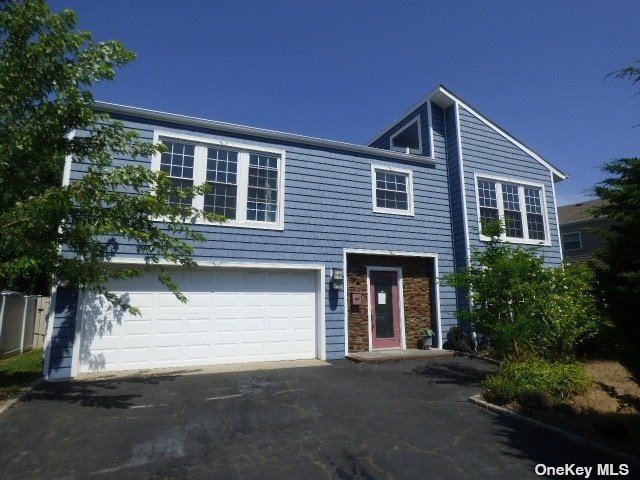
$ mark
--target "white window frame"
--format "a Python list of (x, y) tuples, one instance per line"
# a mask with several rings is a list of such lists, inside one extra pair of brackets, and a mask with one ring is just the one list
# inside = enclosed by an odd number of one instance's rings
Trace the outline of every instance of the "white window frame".
[[(423, 154), (422, 132), (421, 121), (419, 113), (418, 115), (409, 121), (400, 129), (390, 136), (389, 141), (390, 150), (392, 150), (410, 154)], [(418, 132), (419, 148), (415, 149), (404, 147), (395, 147), (393, 144), (393, 139), (402, 133), (415, 123), (417, 123), (418, 127)]]
[[(371, 166), (372, 204), (373, 212), (376, 213), (390, 214), (406, 216), (414, 216), (413, 170), (373, 164)], [(396, 174), (407, 175), (407, 210), (394, 209), (377, 206), (376, 191), (376, 171), (383, 171)]]
[[(211, 222), (201, 219), (196, 224), (209, 225), (274, 230), (284, 230), (284, 199), (286, 152), (283, 150), (234, 142), (199, 136), (187, 135), (170, 131), (154, 131), (154, 143), (159, 143), (163, 140), (189, 143), (195, 145), (194, 166), (194, 186), (199, 186), (206, 183), (207, 147), (235, 150), (238, 152), (237, 190), (236, 205), (236, 220), (230, 219), (223, 223)], [(278, 168), (278, 205), (275, 222), (266, 222), (246, 220), (248, 185), (249, 157), (252, 153), (259, 154), (275, 155), (279, 157)], [(151, 158), (151, 169), (155, 171), (160, 170), (161, 154), (157, 153)], [(195, 196), (192, 204), (195, 209), (204, 210), (204, 195)]]
[[(522, 220), (523, 238), (511, 237), (507, 237), (505, 233), (501, 235), (500, 239), (506, 242), (519, 244), (540, 245), (551, 246), (551, 241), (550, 230), (547, 210), (545, 185), (516, 178), (504, 177), (474, 172), (474, 182), (477, 217), (479, 237), (483, 241), (489, 241), (490, 237), (482, 234), (478, 183), (480, 179), (494, 182), (496, 186), (496, 196), (499, 215), (499, 219), (504, 222), (504, 205), (502, 193), (502, 183), (507, 183), (518, 187), (518, 192), (520, 211)], [(545, 240), (529, 239), (524, 190), (525, 186), (540, 189), (542, 214), (545, 233)]]
[[(568, 251), (575, 251), (580, 250), (584, 247), (583, 246), (581, 235), (581, 231), (573, 231), (575, 232), (570, 232), (562, 233), (561, 238), (561, 242), (563, 251), (567, 252)], [(575, 248), (571, 248), (569, 249), (565, 248), (565, 236), (570, 235), (577, 235), (579, 246), (580, 247)]]

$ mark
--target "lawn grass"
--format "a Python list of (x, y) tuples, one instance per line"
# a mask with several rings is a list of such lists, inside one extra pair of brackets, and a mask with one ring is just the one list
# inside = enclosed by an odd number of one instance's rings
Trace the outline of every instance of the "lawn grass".
[(42, 374), (42, 349), (35, 349), (25, 353), (1, 360), (0, 361), (0, 401), (10, 398), (18, 394), (22, 388), (41, 376)]

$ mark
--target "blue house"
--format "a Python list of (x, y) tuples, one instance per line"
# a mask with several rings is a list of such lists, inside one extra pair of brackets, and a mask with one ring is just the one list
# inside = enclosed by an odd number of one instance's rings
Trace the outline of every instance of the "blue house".
[[(150, 142), (164, 142), (168, 151), (148, 159), (115, 158), (115, 165), (136, 161), (168, 173), (175, 182), (188, 185), (209, 182), (212, 192), (193, 199), (193, 206), (228, 217), (225, 224), (200, 223), (194, 227), (209, 239), (196, 247), (197, 270), (171, 267), (172, 276), (190, 301), (184, 306), (152, 276), (109, 283), (109, 288), (142, 309), (138, 317), (114, 309), (101, 297), (58, 287), (48, 326), (44, 373), (50, 379), (71, 377), (87, 372), (301, 359), (343, 359), (349, 352), (415, 348), (427, 327), (436, 331), (435, 346), (441, 349), (448, 330), (457, 323), (455, 312), (467, 305), (464, 295), (438, 281), (442, 276), (468, 264), (470, 252), (486, 242), (480, 225), (483, 220), (509, 219), (504, 241), (540, 246), (549, 266), (562, 263), (554, 185), (566, 175), (441, 85), (376, 135), (367, 146), (358, 145), (100, 102), (94, 107), (120, 121)], [(122, 242), (111, 262), (120, 265), (145, 263), (132, 246)], [(83, 175), (82, 165), (69, 161), (64, 180), (71, 183)]]

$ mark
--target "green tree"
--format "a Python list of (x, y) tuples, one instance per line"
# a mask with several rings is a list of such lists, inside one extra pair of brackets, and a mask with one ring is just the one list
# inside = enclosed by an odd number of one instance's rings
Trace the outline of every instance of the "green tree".
[(632, 340), (635, 345), (638, 332), (640, 308), (640, 158), (624, 158), (604, 164), (603, 169), (610, 176), (595, 187), (596, 195), (607, 201), (606, 205), (598, 209), (597, 214), (607, 216), (616, 222), (609, 232), (604, 232), (607, 243), (606, 248), (599, 255), (600, 261), (595, 266), (604, 298), (604, 311), (615, 325), (622, 339)]
[[(116, 68), (131, 62), (136, 56), (118, 41), (94, 42), (90, 33), (76, 30), (76, 14), (70, 10), (54, 14), (43, 0), (4, 1), (0, 7), (0, 289), (35, 290), (42, 287), (35, 279), (64, 278), (72, 285), (87, 291), (103, 293), (108, 299), (124, 308), (133, 308), (106, 290), (108, 279), (141, 276), (146, 269), (156, 272), (161, 282), (184, 301), (184, 297), (163, 266), (163, 260), (190, 267), (196, 265), (193, 259), (193, 242), (205, 239), (189, 227), (203, 215), (193, 208), (168, 202), (169, 196), (187, 198), (205, 191), (204, 187), (180, 189), (163, 173), (154, 172), (142, 165), (114, 166), (113, 157), (126, 158), (147, 157), (162, 150), (163, 146), (143, 141), (120, 123), (93, 111), (91, 86), (101, 81), (114, 80)], [(109, 246), (115, 240), (130, 244), (147, 260), (142, 268), (115, 267), (104, 261)], [(87, 173), (66, 187), (61, 185), (66, 157), (72, 157)], [(222, 217), (207, 215), (207, 220), (224, 221)], [(75, 129), (84, 133), (71, 138), (68, 134)], [(153, 222), (162, 217), (166, 223)]]

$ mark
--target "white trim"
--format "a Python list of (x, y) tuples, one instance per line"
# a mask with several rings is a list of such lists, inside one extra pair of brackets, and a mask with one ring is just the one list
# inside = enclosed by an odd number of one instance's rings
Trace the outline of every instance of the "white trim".
[(85, 311), (87, 294), (79, 291), (78, 294), (76, 310), (76, 318), (74, 336), (74, 341), (72, 349), (72, 357), (70, 377), (74, 377), (77, 376), (79, 368), (79, 358), (82, 340), (82, 334), (84, 327), (84, 315)]
[(556, 228), (560, 246), (560, 261), (563, 262), (564, 260), (564, 252), (561, 235), (559, 218), (558, 215), (557, 200), (555, 190), (555, 184), (553, 180), (553, 173), (551, 173), (551, 184), (553, 199), (555, 218)]
[(566, 175), (516, 139), (482, 115), (448, 90), (441, 86), (437, 87), (421, 99), (413, 106), (373, 137), (368, 143), (369, 145), (375, 141), (391, 129), (398, 123), (408, 116), (426, 102), (436, 98), (445, 98), (450, 102), (456, 102), (463, 106), (468, 111), (486, 125), (522, 150), (547, 168), (561, 180), (567, 179), (569, 175)]
[[(347, 265), (347, 254), (357, 254), (387, 256), (399, 256), (408, 257), (431, 258), (434, 260), (434, 266), (433, 291), (435, 304), (435, 308), (432, 312), (435, 318), (432, 319), (432, 330), (435, 324), (438, 340), (438, 348), (443, 349), (440, 294), (440, 290), (439, 269), (438, 254), (417, 252), (382, 250), (358, 249), (343, 249), (344, 281), (345, 302), (344, 311), (345, 339), (345, 356), (348, 356), (348, 319), (349, 311), (347, 303), (348, 296), (347, 287), (347, 280), (348, 276)], [(367, 297), (369, 290), (369, 284), (367, 284)], [(369, 337), (371, 337), (370, 332), (370, 324), (369, 327)]]
[[(196, 259), (198, 266), (192, 268), (213, 268), (217, 267), (224, 268), (243, 268), (266, 269), (279, 269), (302, 270), (316, 270), (325, 268), (323, 264), (311, 263), (306, 264), (304, 263), (288, 264), (290, 263), (246, 262), (223, 261), (217, 262), (200, 260)], [(116, 256), (104, 261), (106, 263), (124, 265), (146, 265), (145, 259), (141, 257), (130, 257)], [(156, 265), (183, 268), (182, 264), (177, 264), (161, 258)]]
[[(386, 271), (397, 273), (398, 289), (399, 326), (400, 332), (400, 348), (406, 351), (406, 340), (405, 327), (404, 308), (403, 285), (403, 276), (401, 267), (367, 266), (367, 287), (368, 309), (368, 323), (369, 345), (369, 351), (374, 350), (372, 344), (372, 328), (371, 311), (372, 299), (370, 293), (370, 275), (371, 271)], [(397, 348), (395, 347), (387, 347), (390, 348)]]
[(561, 250), (565, 251), (565, 242), (564, 237), (568, 235), (573, 235), (577, 234), (578, 236), (578, 241), (580, 245), (578, 248), (567, 249), (567, 251), (572, 251), (581, 250), (583, 247), (581, 232), (579, 229), (578, 231), (566, 232), (561, 234)]
[(427, 104), (428, 127), (429, 141), (429, 157), (435, 159), (435, 150), (433, 130), (432, 111), (432, 106), (430, 100)]
[(165, 122), (175, 123), (181, 126), (187, 125), (232, 133), (276, 140), (284, 142), (294, 142), (324, 148), (335, 149), (372, 156), (424, 163), (430, 165), (435, 165), (434, 159), (423, 156), (418, 156), (360, 145), (277, 131), (245, 126), (188, 116), (104, 102), (94, 102), (92, 105), (95, 111), (145, 118)]
[[(211, 225), (219, 227), (233, 227), (272, 230), (284, 230), (285, 200), (285, 185), (286, 151), (281, 149), (256, 147), (252, 145), (205, 137), (178, 133), (162, 130), (154, 130), (153, 143), (159, 143), (163, 139), (189, 142), (195, 145), (194, 157), (193, 186), (199, 186), (206, 182), (206, 148), (210, 146), (238, 150), (237, 192), (236, 203), (236, 220), (227, 220), (223, 223), (210, 222), (202, 219), (195, 223), (199, 225)], [(276, 216), (276, 222), (265, 222), (246, 220), (246, 214), (249, 161), (249, 153), (265, 153), (279, 156), (278, 177), (278, 208)], [(156, 171), (160, 170), (161, 154), (157, 152), (151, 158), (151, 170)], [(194, 208), (202, 209), (204, 205), (204, 196), (200, 195), (195, 198), (193, 202)]]
[(461, 189), (463, 214), (464, 228), (465, 251), (466, 255), (466, 264), (469, 268), (471, 262), (470, 258), (471, 254), (470, 239), (467, 206), (466, 184), (464, 171), (463, 154), (461, 136), (461, 127), (459, 115), (459, 104), (456, 102), (454, 106), (454, 113), (456, 128), (457, 147), (459, 164)]
[[(412, 170), (373, 164), (371, 166), (371, 180), (372, 190), (371, 194), (372, 198), (372, 208), (374, 213), (379, 213), (408, 216), (415, 216), (414, 207), (413, 178), (413, 174)], [(407, 210), (396, 209), (380, 207), (377, 206), (376, 191), (376, 170), (386, 171), (392, 173), (396, 173), (407, 176)]]
[[(389, 139), (390, 145), (391, 150), (403, 152), (409, 154), (416, 154), (421, 155), (423, 152), (422, 131), (420, 115), (419, 114), (409, 121), (401, 128), (391, 135)], [(418, 149), (412, 149), (408, 147), (405, 148), (401, 147), (397, 147), (393, 145), (394, 138), (396, 137), (416, 123), (418, 127)]]
[(344, 303), (344, 308), (343, 306), (344, 314), (344, 351), (345, 357), (348, 356), (348, 345), (349, 321), (348, 321), (350, 305), (348, 290), (348, 286), (347, 255), (347, 250), (343, 248), (343, 281)]
[[(72, 155), (65, 155), (65, 163), (63, 171), (62, 186), (68, 186), (70, 183), (71, 168), (73, 159)], [(73, 130), (67, 134), (66, 137), (68, 140), (72, 140), (75, 136), (77, 130)]]
[(438, 349), (443, 349), (443, 341), (442, 328), (441, 315), (440, 292), (439, 262), (438, 256), (436, 255), (432, 258), (434, 258), (434, 277), (433, 281), (435, 282), (434, 289), (433, 288), (435, 299), (436, 304), (435, 315), (435, 321), (437, 326), (438, 338)]
[[(518, 238), (508, 237), (504, 233), (500, 238), (502, 241), (515, 244), (538, 245), (551, 246), (551, 239), (546, 200), (546, 192), (544, 184), (516, 178), (499, 176), (478, 172), (474, 172), (474, 182), (478, 229), (478, 234), (481, 241), (489, 241), (491, 237), (481, 234), (480, 201), (479, 203), (478, 179), (484, 179), (496, 182), (496, 197), (500, 220), (504, 222), (504, 209), (502, 193), (502, 183), (514, 184), (518, 186), (520, 209), (520, 214), (523, 221), (523, 238)], [(540, 188), (541, 202), (541, 208), (543, 217), (545, 233), (545, 240), (528, 239), (528, 231), (524, 196), (523, 191), (523, 187), (529, 187)]]
[(321, 268), (317, 269), (316, 304), (317, 325), (316, 340), (316, 357), (322, 360), (326, 360), (326, 321), (325, 317), (326, 303), (325, 297), (326, 293), (325, 277), (326, 271), (324, 264)]
[(51, 348), (51, 344), (55, 319), (55, 315), (57, 292), (58, 286), (55, 280), (51, 290), (51, 298), (48, 315), (47, 316), (47, 329), (45, 334), (44, 345), (43, 376), (47, 379), (49, 379), (49, 372)]

